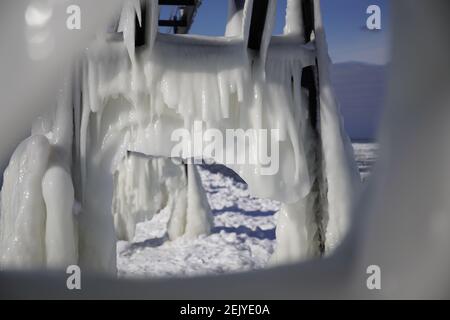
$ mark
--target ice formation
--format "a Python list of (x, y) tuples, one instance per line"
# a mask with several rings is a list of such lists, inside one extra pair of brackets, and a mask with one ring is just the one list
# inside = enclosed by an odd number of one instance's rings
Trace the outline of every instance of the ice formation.
[(245, 0), (235, 0), (229, 1), (228, 8), (228, 19), (226, 27), (225, 36), (238, 36), (242, 33), (243, 16), (243, 12)]
[(168, 158), (149, 158), (145, 156), (136, 154), (131, 154), (126, 156), (118, 166), (114, 176), (114, 190), (112, 208), (116, 233), (119, 240), (133, 240), (137, 223), (149, 220), (156, 214), (165, 209), (171, 212), (168, 228), (169, 239), (173, 240), (184, 235), (188, 237), (195, 237), (210, 232), (211, 225), (209, 215), (210, 209), (195, 166), (179, 164)]
[[(147, 19), (142, 19), (139, 3), (127, 1), (121, 14), (119, 29), (123, 34), (123, 41), (114, 41), (101, 36), (88, 48), (62, 93), (55, 117), (43, 118), (36, 122), (32, 136), (18, 147), (10, 162), (3, 187), (0, 243), (1, 253), (0, 266), (58, 267), (75, 261), (88, 270), (114, 272), (116, 267), (115, 254), (116, 231), (119, 238), (126, 239), (132, 236), (136, 222), (149, 218), (164, 206), (170, 205), (173, 209), (169, 230), (169, 237), (194, 236), (209, 231), (208, 207), (194, 166), (187, 165), (187, 181), (180, 168), (163, 160), (145, 160), (126, 157), (130, 152), (156, 157), (169, 157), (176, 142), (170, 136), (175, 129), (184, 128), (195, 134), (193, 123), (200, 120), (206, 128), (227, 129), (279, 129), (279, 171), (273, 175), (262, 175), (263, 164), (234, 164), (228, 165), (247, 182), (251, 193), (256, 196), (278, 200), (284, 204), (279, 215), (277, 238), (278, 243), (273, 262), (284, 262), (310, 257), (335, 248), (348, 228), (350, 207), (359, 178), (349, 142), (344, 132), (329, 80), (328, 69), (329, 62), (318, 1), (315, 10), (315, 41), (305, 44), (299, 28), (293, 26), (302, 23), (300, 9), (295, 0), (289, 1), (289, 7), (296, 9), (296, 19), (290, 11), (287, 16), (286, 35), (272, 37), (276, 1), (270, 0), (259, 53), (247, 49), (253, 1), (247, 0), (241, 14), (234, 14), (227, 27), (228, 37), (210, 37), (157, 34), (157, 1), (150, 1)], [(314, 137), (307, 105), (308, 94), (301, 84), (303, 67), (315, 65), (317, 59), (319, 68), (320, 116), (319, 137)], [(148, 22), (147, 46), (134, 48), (135, 18)], [(204, 156), (203, 151), (191, 150), (191, 153), (179, 155), (186, 159)], [(266, 147), (264, 141), (257, 140), (257, 150)], [(116, 183), (114, 187), (114, 173), (118, 167)], [(139, 175), (129, 172), (136, 169)]]
[(31, 136), (19, 145), (12, 157), (9, 165), (4, 174), (4, 182), (1, 195), (2, 197), (0, 223), (0, 267), (10, 267), (33, 268), (46, 266), (50, 268), (60, 268), (78, 262), (78, 243), (75, 217), (73, 211), (75, 204), (74, 188), (71, 175), (72, 147), (72, 110), (69, 103), (71, 95), (67, 93), (70, 83), (66, 82), (58, 100), (58, 105), (51, 124), (50, 119), (42, 118), (37, 119), (33, 127)]

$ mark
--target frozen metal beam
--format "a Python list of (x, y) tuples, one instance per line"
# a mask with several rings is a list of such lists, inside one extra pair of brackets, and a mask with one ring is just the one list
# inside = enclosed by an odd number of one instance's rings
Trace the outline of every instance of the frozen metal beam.
[(268, 10), (269, 0), (257, 0), (253, 2), (253, 6), (251, 19), (249, 36), (248, 43), (248, 48), (256, 51), (260, 50), (262, 38), (263, 36), (267, 13)]
[(180, 20), (159, 20), (159, 26), (164, 27), (175, 27), (173, 28), (182, 27), (187, 27), (187, 21), (184, 19)]
[(159, 5), (164, 5), (183, 6), (195, 6), (197, 5), (197, 1), (195, 0), (159, 0)]
[(314, 31), (315, 22), (314, 15), (314, 1), (312, 0), (302, 0), (302, 10), (304, 30), (305, 43), (309, 42), (311, 39), (311, 35), (312, 31)]

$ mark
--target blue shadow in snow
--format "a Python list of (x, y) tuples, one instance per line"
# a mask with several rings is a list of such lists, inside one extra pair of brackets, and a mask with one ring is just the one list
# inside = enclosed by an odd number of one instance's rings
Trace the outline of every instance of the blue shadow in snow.
[(212, 173), (220, 173), (227, 177), (231, 177), (232, 178), (237, 182), (246, 184), (246, 182), (233, 170), (229, 168), (224, 165), (220, 164), (216, 163), (218, 164), (202, 164), (201, 167), (207, 170)]
[(213, 209), (212, 211), (214, 215), (219, 215), (228, 212), (236, 212), (243, 215), (247, 216), (256, 217), (264, 217), (271, 216), (275, 214), (275, 211), (262, 211), (258, 210), (254, 211), (246, 211), (239, 208), (237, 207), (239, 206), (233, 205), (235, 206), (226, 207), (222, 209), (218, 210)]
[(167, 241), (168, 241), (168, 237), (166, 233), (163, 237), (157, 238), (153, 238), (147, 239), (141, 242), (138, 242), (130, 244), (129, 249), (133, 250), (145, 248), (154, 248), (158, 247), (162, 245)]
[(276, 236), (275, 231), (275, 229), (263, 230), (259, 228), (255, 230), (253, 230), (244, 226), (240, 226), (236, 228), (234, 227), (226, 227), (220, 226), (222, 227), (214, 227), (212, 230), (213, 233), (219, 233), (222, 231), (229, 233), (244, 234), (250, 237), (256, 238), (262, 240), (266, 239), (269, 240), (275, 240)]

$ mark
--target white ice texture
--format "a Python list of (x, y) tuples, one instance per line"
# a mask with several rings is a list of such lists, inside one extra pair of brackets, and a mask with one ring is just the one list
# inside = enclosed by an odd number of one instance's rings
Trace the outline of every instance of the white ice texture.
[[(135, 19), (141, 16), (139, 3), (127, 1), (121, 15), (119, 31), (123, 31), (124, 41), (112, 41), (100, 37), (90, 46), (65, 84), (54, 116), (37, 119), (32, 135), (19, 146), (12, 157), (4, 179), (0, 225), (0, 266), (21, 268), (62, 267), (76, 262), (84, 269), (116, 273), (116, 238), (128, 239), (133, 235), (135, 224), (152, 216), (166, 206), (171, 206), (173, 219), (169, 228), (170, 237), (175, 238), (183, 234), (194, 237), (208, 232), (210, 225), (209, 210), (195, 167), (188, 166), (187, 177), (181, 168), (162, 160), (143, 160), (127, 158), (128, 152), (157, 157), (169, 157), (176, 142), (170, 137), (175, 129), (184, 128), (192, 132), (194, 121), (201, 121), (205, 128), (230, 129), (279, 129), (279, 171), (273, 175), (262, 175), (262, 163), (229, 165), (247, 182), (251, 195), (283, 202), (277, 226), (277, 247), (273, 259), (275, 263), (308, 258), (319, 254), (320, 241), (328, 253), (338, 245), (349, 225), (350, 208), (359, 180), (349, 141), (344, 131), (328, 73), (329, 61), (320, 13), (316, 18), (315, 42), (305, 44), (300, 29), (292, 26), (300, 23), (301, 14), (288, 14), (286, 35), (272, 36), (275, 14), (275, 0), (270, 3), (260, 50), (257, 54), (247, 49), (252, 1), (246, 1), (242, 16), (243, 22), (233, 19), (237, 26), (226, 28), (234, 35), (229, 37), (182, 36), (157, 33), (157, 1), (152, 1), (148, 11), (149, 41), (145, 47), (134, 48)], [(302, 68), (315, 64), (316, 58), (318, 62), (320, 113), (317, 138), (313, 131), (308, 110), (308, 92), (301, 87)], [(248, 146), (252, 155), (265, 146), (259, 142)], [(203, 156), (193, 152), (184, 158)], [(289, 8), (300, 9), (289, 0)]]

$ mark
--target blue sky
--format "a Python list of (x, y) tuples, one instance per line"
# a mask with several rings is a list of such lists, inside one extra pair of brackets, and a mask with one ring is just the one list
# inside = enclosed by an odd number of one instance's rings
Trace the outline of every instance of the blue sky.
[[(389, 0), (321, 0), (322, 12), (325, 25), (331, 58), (335, 62), (358, 61), (370, 63), (381, 64), (388, 62), (389, 58), (388, 50), (389, 34)], [(227, 6), (228, 0), (203, 0), (203, 3), (198, 13), (191, 31), (194, 34), (213, 35), (223, 35), (227, 17)], [(370, 31), (365, 28), (366, 20), (368, 16), (365, 11), (370, 4), (380, 5), (382, 13), (382, 30), (378, 31)], [(284, 22), (286, 0), (278, 0), (276, 27), (274, 33), (278, 34), (282, 33)]]

